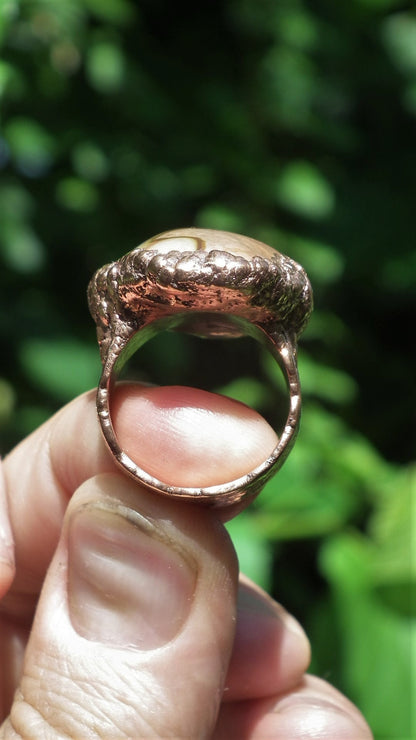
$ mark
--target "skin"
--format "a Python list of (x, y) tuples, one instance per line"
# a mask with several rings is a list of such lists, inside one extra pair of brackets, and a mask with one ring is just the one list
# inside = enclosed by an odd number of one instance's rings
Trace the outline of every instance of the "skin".
[[(251, 582), (239, 575), (234, 548), (216, 512), (149, 493), (116, 469), (105, 447), (96, 418), (93, 392), (75, 400), (17, 447), (3, 462), (0, 486), (0, 629), (2, 738), (112, 738), (205, 738), (242, 740), (328, 738), (366, 740), (373, 737), (359, 711), (328, 683), (306, 674), (310, 656), (308, 640), (296, 620)], [(121, 386), (114, 401), (113, 417), (119, 439), (137, 461), (171, 484), (207, 485), (242, 475), (275, 444), (275, 433), (255, 412), (227, 399), (190, 389)]]

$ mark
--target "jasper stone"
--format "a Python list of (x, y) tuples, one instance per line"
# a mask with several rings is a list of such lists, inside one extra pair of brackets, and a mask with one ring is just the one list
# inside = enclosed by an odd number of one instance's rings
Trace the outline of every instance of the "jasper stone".
[(277, 255), (276, 250), (253, 238), (224, 231), (193, 228), (184, 228), (165, 232), (150, 239), (138, 247), (144, 249), (154, 248), (161, 252), (177, 251), (182, 252), (201, 251), (208, 252), (213, 250), (226, 252), (235, 256), (239, 256), (249, 260), (256, 256), (271, 260)]
[(187, 331), (203, 336), (236, 336), (251, 331), (251, 326), (277, 327), (295, 342), (308, 320), (312, 307), (312, 291), (307, 275), (300, 265), (271, 247), (249, 237), (228, 232), (206, 229), (186, 228), (164, 232), (146, 241), (118, 260), (99, 269), (90, 282), (88, 294), (90, 311), (96, 323), (103, 362), (109, 346), (114, 342), (126, 344), (132, 336), (140, 332), (134, 341), (143, 341), (143, 328), (164, 320), (164, 327), (176, 328), (180, 325)]

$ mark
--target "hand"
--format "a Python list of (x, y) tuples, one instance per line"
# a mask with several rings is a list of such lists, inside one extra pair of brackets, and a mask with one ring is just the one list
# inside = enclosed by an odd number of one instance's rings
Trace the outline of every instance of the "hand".
[[(236, 556), (228, 535), (213, 511), (148, 493), (115, 468), (99, 433), (93, 392), (78, 398), (17, 447), (3, 462), (4, 482), (0, 497), (0, 652), (2, 656), (1, 690), (3, 719), (0, 738), (105, 738), (113, 740), (124, 738), (201, 738), (257, 740), (261, 738), (335, 738), (368, 740), (372, 736), (358, 710), (329, 684), (305, 674), (309, 659), (309, 643), (297, 622), (255, 585), (238, 577)], [(188, 389), (171, 389), (124, 386), (118, 390), (114, 406), (115, 427), (124, 448), (149, 471), (174, 484), (206, 485), (234, 478), (252, 468), (275, 443), (274, 431), (254, 412), (227, 399)]]

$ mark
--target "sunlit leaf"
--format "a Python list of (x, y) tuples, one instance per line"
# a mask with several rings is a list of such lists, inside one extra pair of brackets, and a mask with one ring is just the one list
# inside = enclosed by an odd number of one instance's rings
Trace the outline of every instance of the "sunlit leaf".
[(319, 339), (319, 341), (332, 347), (339, 346), (344, 342), (348, 335), (348, 329), (342, 319), (333, 312), (323, 311), (315, 308), (305, 330), (302, 338), (309, 339)]
[(301, 434), (291, 455), (277, 475), (266, 485), (256, 504), (254, 517), (259, 530), (272, 539), (284, 540), (295, 538), (315, 537), (339, 530), (363, 504), (351, 482), (343, 482), (336, 468), (323, 461), (319, 445), (315, 446)]
[(266, 589), (270, 589), (271, 579), (272, 551), (271, 545), (265, 538), (255, 525), (251, 517), (244, 513), (227, 523), (227, 528), (231, 536), (238, 555), (240, 570), (255, 582)]
[(416, 528), (416, 472), (410, 469), (396, 474), (396, 479), (391, 481), (371, 520), (371, 531), (378, 546), (373, 572), (374, 582), (379, 594), (386, 604), (400, 613), (416, 618), (416, 541), (414, 535)]
[(56, 197), (58, 202), (64, 207), (70, 210), (82, 212), (89, 212), (94, 210), (98, 203), (99, 198), (97, 189), (91, 183), (76, 177), (67, 177), (59, 182), (56, 189)]
[(233, 399), (241, 402), (255, 409), (260, 409), (266, 405), (269, 399), (269, 394), (263, 383), (254, 378), (239, 377), (232, 381), (225, 386), (217, 389), (218, 392)]
[[(341, 370), (333, 368), (315, 361), (303, 351), (299, 355), (299, 371), (303, 392), (305, 396), (313, 396), (328, 401), (339, 404), (343, 404), (349, 402), (356, 396), (357, 390), (357, 385), (353, 378)], [(263, 355), (263, 365), (268, 375), (279, 388), (283, 387), (281, 371), (270, 354)]]
[(23, 174), (32, 177), (38, 177), (44, 174), (52, 164), (54, 156), (55, 144), (50, 134), (37, 122), (31, 119), (25, 118), (14, 118), (9, 121), (5, 127), (5, 137), (9, 145), (12, 155), (16, 162), (18, 168)]
[(360, 514), (370, 502), (382, 502), (389, 487), (389, 481), (395, 482), (395, 469), (387, 464), (366, 441), (358, 435), (354, 436), (337, 416), (307, 403), (304, 410), (300, 432), (295, 446), (283, 467), (264, 489), (255, 506), (255, 520), (260, 530), (270, 538), (284, 539), (321, 536), (338, 530), (356, 515)]
[(27, 377), (35, 384), (59, 400), (66, 401), (81, 393), (94, 387), (97, 383), (100, 373), (99, 361), (95, 347), (91, 345), (87, 345), (75, 340), (69, 339), (44, 340), (40, 339), (29, 339), (22, 343), (20, 354), (20, 360)]
[[(342, 644), (337, 646), (342, 653), (344, 689), (352, 696), (358, 695), (367, 720), (378, 738), (386, 737), (386, 727), (392, 728), (390, 736), (404, 739), (413, 737), (412, 720), (412, 707), (414, 703), (412, 673), (416, 658), (416, 621), (395, 613), (379, 599), (372, 587), (373, 562), (376, 555), (376, 549), (368, 540), (357, 534), (344, 534), (327, 541), (321, 551), (320, 562), (322, 571), (332, 586), (336, 621), (332, 628), (339, 630), (342, 635)], [(389, 701), (381, 702), (380, 698), (387, 686)]]
[(125, 61), (123, 53), (121, 49), (113, 43), (102, 41), (92, 45), (88, 52), (86, 63), (86, 67), (87, 75), (91, 85), (100, 92), (107, 93), (112, 93), (119, 89), (123, 82), (125, 74)]
[(357, 390), (357, 383), (348, 375), (342, 371), (316, 362), (302, 352), (299, 357), (299, 370), (302, 380), (302, 387), (305, 395), (313, 395), (323, 399), (337, 403), (345, 403), (349, 402), (356, 396)]
[(17, 18), (19, 11), (19, 4), (18, 0), (3, 0), (0, 4), (0, 42), (2, 41), (8, 30), (12, 22)]
[(96, 16), (106, 21), (123, 25), (132, 20), (137, 13), (138, 7), (128, 0), (83, 0), (86, 7)]
[(219, 203), (205, 206), (204, 208), (199, 211), (196, 217), (196, 225), (202, 228), (212, 228), (240, 233), (242, 225), (242, 217), (231, 208)]
[(345, 265), (345, 260), (342, 254), (332, 246), (322, 243), (307, 239), (294, 238), (290, 243), (290, 256), (299, 262), (307, 272), (309, 277), (313, 284), (324, 284), (331, 283), (339, 279), (343, 272)]
[(398, 67), (409, 73), (416, 73), (416, 18), (414, 14), (409, 12), (402, 12), (388, 16), (384, 21), (382, 29), (382, 35), (387, 48), (392, 58)]
[(332, 213), (335, 203), (335, 195), (331, 184), (314, 164), (304, 161), (294, 161), (285, 167), (278, 180), (276, 192), (278, 201), (288, 209), (304, 217), (315, 219), (325, 218)]
[(64, 36), (67, 38), (73, 33), (79, 32), (82, 22), (84, 16), (83, 5), (84, 0), (60, 0), (60, 2), (55, 2), (55, 0), (21, 0), (21, 10), (26, 22), (24, 28), (24, 30), (27, 40), (30, 33), (32, 44), (33, 38), (44, 43), (53, 42), (58, 38)]

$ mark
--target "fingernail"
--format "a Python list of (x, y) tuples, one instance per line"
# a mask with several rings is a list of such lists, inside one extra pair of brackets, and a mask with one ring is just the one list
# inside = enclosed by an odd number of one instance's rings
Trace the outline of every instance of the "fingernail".
[(321, 696), (295, 696), (289, 695), (275, 704), (274, 713), (280, 714), (281, 731), (286, 732), (285, 737), (291, 738), (300, 737), (302, 732), (308, 727), (308, 736), (318, 738), (342, 738), (342, 740), (369, 740), (373, 736), (364, 721), (356, 718), (348, 711), (330, 701), (325, 701)]
[(68, 543), (69, 549), (68, 596), (71, 621), (77, 632), (85, 638), (122, 647), (131, 647), (148, 650), (162, 646), (175, 637), (185, 622), (191, 606), (196, 577), (196, 567), (191, 557), (180, 549), (178, 543), (174, 543), (159, 525), (135, 511), (118, 503), (110, 504), (97, 502), (87, 504), (72, 515), (69, 525)]

